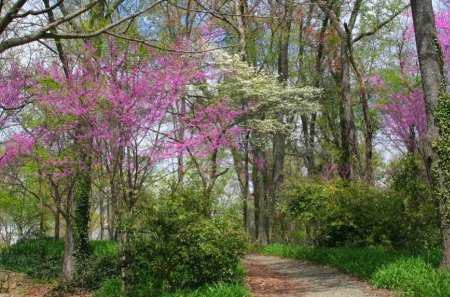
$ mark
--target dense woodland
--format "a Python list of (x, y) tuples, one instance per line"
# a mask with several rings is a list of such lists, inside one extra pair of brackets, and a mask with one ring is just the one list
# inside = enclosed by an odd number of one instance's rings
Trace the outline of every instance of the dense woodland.
[[(436, 250), (441, 267), (450, 269), (450, 103), (449, 94), (450, 46), (450, 3), (445, 0), (187, 0), (132, 1), (116, 0), (80, 1), (18, 0), (0, 2), (0, 214), (1, 266), (21, 270), (39, 278), (57, 279), (66, 287), (98, 289), (104, 281), (113, 279), (119, 290), (131, 296), (143, 296), (219, 282), (236, 283), (243, 277), (239, 263), (246, 249), (281, 243), (308, 248), (377, 248), (414, 253)], [(34, 272), (15, 260), (34, 249), (41, 250), (46, 246), (49, 258), (57, 250), (54, 266)]]

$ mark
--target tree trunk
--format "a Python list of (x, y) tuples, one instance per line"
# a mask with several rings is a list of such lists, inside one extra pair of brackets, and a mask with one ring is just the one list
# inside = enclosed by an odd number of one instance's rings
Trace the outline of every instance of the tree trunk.
[[(427, 175), (431, 185), (437, 187), (442, 191), (446, 191), (444, 184), (444, 175), (442, 171), (442, 167), (438, 163), (438, 156), (436, 152), (433, 148), (433, 145), (440, 136), (435, 112), (439, 104), (439, 96), (446, 92), (444, 77), (442, 66), (442, 58), (438, 41), (433, 9), (432, 0), (411, 0), (411, 4), (413, 20), (415, 30), (416, 44), (418, 55), (424, 95), (427, 118), (427, 133), (424, 140), (424, 147)], [(450, 232), (448, 208), (447, 201), (440, 196), (439, 204), (441, 223), (441, 229), (443, 244), (443, 255), (441, 265), (446, 268), (450, 268)], [(437, 167), (439, 179), (436, 181), (433, 177), (433, 167)]]
[(60, 236), (60, 212), (59, 207), (57, 207), (54, 213), (54, 240), (59, 240)]
[[(309, 177), (313, 177), (316, 172), (314, 149), (315, 144), (316, 128), (317, 113), (314, 112), (309, 119), (307, 115), (302, 115), (301, 117), (303, 133), (305, 143), (306, 151), (306, 164)], [(318, 88), (320, 87), (322, 82), (323, 70), (322, 66), (324, 53), (324, 41), (329, 19), (327, 15), (322, 22), (322, 24), (318, 39), (318, 43), (317, 54), (315, 64), (315, 69), (314, 86)]]
[(373, 184), (373, 129), (372, 118), (370, 113), (368, 93), (367, 87), (362, 70), (362, 68), (355, 58), (353, 51), (353, 46), (352, 35), (349, 28), (344, 23), (347, 33), (348, 57), (356, 75), (359, 86), (359, 90), (362, 107), (364, 123), (365, 125), (365, 166), (366, 164), (365, 173), (365, 179), (369, 184)]
[(254, 200), (255, 212), (255, 221), (256, 237), (258, 244), (264, 245), (268, 245), (268, 236), (266, 230), (266, 214), (265, 191), (263, 173), (264, 168), (261, 168), (264, 166), (259, 165), (262, 159), (261, 147), (254, 147), (254, 158), (252, 170), (252, 179)]
[(435, 39), (437, 35), (432, 4), (432, 0), (411, 0), (411, 4), (419, 62), (422, 79), (422, 83), (424, 95), (427, 118), (427, 132), (424, 143), (424, 148), (426, 156), (426, 168), (430, 184), (434, 184), (432, 176), (432, 171), (433, 163), (438, 160), (436, 154), (432, 147), (433, 142), (439, 137), (439, 133), (434, 112), (438, 105), (439, 87), (442, 80), (442, 75), (440, 71), (440, 58), (436, 48), (436, 43)]
[(357, 149), (357, 139), (356, 130), (354, 122), (354, 118), (352, 100), (350, 85), (350, 67), (347, 55), (348, 48), (346, 40), (341, 39), (341, 51), (340, 55), (341, 65), (341, 120), (341, 138), (342, 150), (341, 154), (340, 174), (342, 178), (350, 180), (355, 178), (355, 166), (359, 161)]
[[(286, 150), (286, 134), (282, 132), (278, 132), (273, 135), (273, 160), (271, 176), (271, 183), (269, 207), (268, 212), (268, 224), (269, 238), (272, 238), (272, 232), (275, 221), (275, 213), (276, 203), (282, 201), (282, 188), (284, 181), (284, 166)], [(287, 3), (284, 8), (284, 20), (281, 26), (278, 57), (278, 81), (286, 86), (289, 76), (289, 58), (288, 53), (293, 9), (292, 5)], [(278, 114), (277, 121), (282, 125), (287, 125), (285, 118), (288, 113), (283, 111)], [(280, 220), (279, 224), (283, 224)]]
[(74, 191), (74, 210), (73, 229), (74, 255), (76, 259), (77, 269), (83, 269), (85, 260), (90, 256), (89, 237), (90, 206), (91, 187), (90, 166), (89, 156), (81, 159), (87, 161), (86, 168), (80, 168), (77, 173)]

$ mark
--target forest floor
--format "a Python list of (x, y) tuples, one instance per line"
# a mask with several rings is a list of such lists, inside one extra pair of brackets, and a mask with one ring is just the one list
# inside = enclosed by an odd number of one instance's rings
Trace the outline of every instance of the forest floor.
[(314, 265), (307, 262), (271, 256), (266, 256), (255, 254), (248, 254), (244, 260), (244, 265), (247, 272), (245, 282), (254, 297), (343, 297), (390, 297), (394, 294), (386, 290), (372, 289), (369, 284), (331, 268)]

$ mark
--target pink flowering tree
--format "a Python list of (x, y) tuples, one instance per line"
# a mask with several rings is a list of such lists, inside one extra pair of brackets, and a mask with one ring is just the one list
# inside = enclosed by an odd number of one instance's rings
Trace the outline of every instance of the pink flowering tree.
[[(391, 75), (385, 76), (375, 75), (369, 79), (373, 86), (378, 97), (385, 98), (379, 105), (379, 109), (382, 111), (385, 128), (383, 134), (392, 144), (400, 149), (405, 146), (408, 152), (412, 152), (420, 150), (420, 140), (424, 137), (427, 130), (427, 123), (423, 93), (419, 81), (420, 71), (415, 46), (414, 31), (410, 14), (405, 16), (408, 20), (408, 25), (404, 30), (400, 42), (401, 44), (399, 54), (399, 68), (398, 75), (393, 76)], [(448, 73), (450, 69), (450, 4), (445, 1), (439, 1), (437, 6), (436, 19), (436, 25), (439, 33), (438, 38), (441, 44), (445, 64)]]
[[(180, 112), (179, 106), (184, 102), (188, 92), (208, 77), (195, 60), (179, 54), (161, 56), (150, 50), (131, 46), (122, 51), (111, 45), (106, 54), (98, 58), (94, 50), (87, 48), (81, 59), (76, 62), (68, 75), (56, 65), (37, 65), (39, 75), (30, 80), (34, 84), (30, 98), (25, 99), (33, 104), (27, 112), (33, 113), (34, 121), (23, 125), (23, 131), (10, 137), (4, 144), (1, 164), (5, 166), (17, 166), (17, 160), (39, 160), (40, 165), (36, 173), (53, 181), (72, 180), (74, 184), (73, 192), (67, 195), (68, 214), (71, 210), (70, 205), (74, 205), (74, 221), (70, 221), (71, 216), (66, 214), (67, 225), (66, 236), (73, 237), (75, 246), (66, 246), (66, 255), (64, 263), (64, 272), (67, 278), (73, 277), (75, 260), (81, 261), (88, 249), (89, 206), (92, 180), (101, 175), (108, 179), (111, 200), (117, 216), (125, 219), (131, 214), (140, 196), (140, 192), (148, 182), (150, 173), (159, 163), (163, 165), (176, 155), (189, 154), (198, 158), (217, 153), (220, 147), (232, 145), (232, 138), (240, 131), (234, 128), (233, 119), (241, 114), (223, 103), (210, 104), (203, 102), (187, 106)], [(118, 231), (122, 248), (126, 239), (125, 233)], [(11, 99), (5, 98), (4, 102), (10, 104)]]

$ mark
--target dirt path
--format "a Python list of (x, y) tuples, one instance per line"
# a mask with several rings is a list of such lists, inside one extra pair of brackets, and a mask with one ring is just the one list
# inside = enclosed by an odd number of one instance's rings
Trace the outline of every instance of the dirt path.
[(389, 297), (394, 295), (386, 290), (376, 290), (371, 288), (368, 284), (329, 268), (320, 267), (306, 262), (270, 256), (266, 256), (251, 254), (245, 258), (244, 262), (247, 272), (246, 283), (255, 297), (273, 297), (277, 296), (286, 297)]

